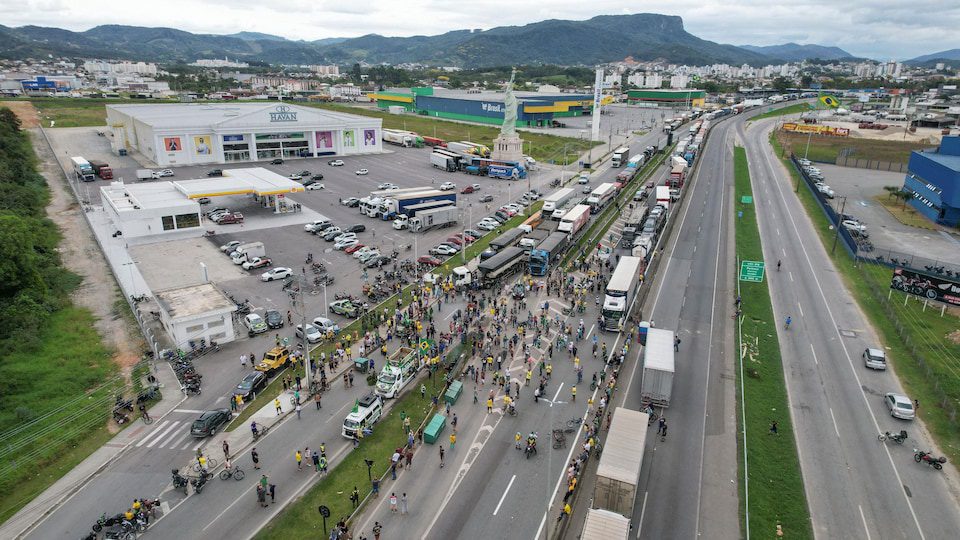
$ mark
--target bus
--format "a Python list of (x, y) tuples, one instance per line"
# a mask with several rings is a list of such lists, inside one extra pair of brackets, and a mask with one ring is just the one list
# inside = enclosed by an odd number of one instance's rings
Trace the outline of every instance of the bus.
[(94, 181), (96, 177), (93, 167), (87, 160), (82, 157), (72, 157), (71, 159), (77, 180), (88, 182)]
[(594, 189), (588, 197), (585, 203), (590, 207), (592, 214), (597, 214), (615, 197), (617, 190), (613, 183), (602, 183)]
[(524, 249), (514, 246), (504, 248), (492, 257), (482, 262), (478, 265), (478, 269), (481, 287), (489, 288), (499, 279), (522, 269), (527, 253)]
[(542, 208), (543, 212), (548, 212), (552, 213), (558, 207), (563, 205), (567, 201), (576, 195), (575, 189), (571, 188), (562, 188), (553, 192), (543, 199), (543, 206)]
[(642, 258), (630, 256), (622, 256), (607, 284), (602, 310), (603, 328), (609, 331), (615, 331), (622, 330), (621, 326), (640, 286), (640, 271), (642, 263)]
[(612, 157), (611, 163), (611, 167), (618, 168), (622, 166), (626, 162), (628, 155), (630, 151), (628, 147), (620, 147), (615, 150)]

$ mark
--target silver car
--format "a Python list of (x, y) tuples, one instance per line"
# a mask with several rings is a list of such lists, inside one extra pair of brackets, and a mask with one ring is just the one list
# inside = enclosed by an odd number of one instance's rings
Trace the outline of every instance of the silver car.
[(913, 420), (915, 416), (914, 404), (908, 397), (901, 394), (893, 393), (886, 393), (884, 400), (890, 413), (893, 417), (905, 420)]
[(886, 363), (885, 354), (883, 350), (871, 348), (866, 348), (863, 353), (862, 356), (865, 366), (872, 369), (881, 370), (886, 370)]

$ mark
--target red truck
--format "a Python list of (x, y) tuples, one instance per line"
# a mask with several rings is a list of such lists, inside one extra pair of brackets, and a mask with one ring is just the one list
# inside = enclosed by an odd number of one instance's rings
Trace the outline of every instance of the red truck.
[(104, 180), (109, 180), (113, 179), (113, 173), (111, 168), (108, 163), (100, 161), (92, 160), (89, 162), (97, 176)]

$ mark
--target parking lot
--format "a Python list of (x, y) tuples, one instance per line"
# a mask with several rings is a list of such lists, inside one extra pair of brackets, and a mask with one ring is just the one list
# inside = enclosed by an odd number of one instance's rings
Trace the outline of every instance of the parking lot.
[[(608, 113), (600, 116), (600, 126), (601, 140), (615, 145), (623, 142), (624, 138), (633, 131), (642, 131), (661, 130), (664, 120), (672, 118), (679, 114), (677, 110), (669, 108), (644, 108), (633, 105), (619, 104), (611, 104), (604, 107), (604, 111)], [(586, 116), (559, 118), (567, 127), (557, 128), (523, 129), (538, 132), (542, 132), (560, 136), (588, 139), (591, 135), (593, 116)], [(662, 139), (666, 139), (665, 133)]]
[(820, 163), (815, 163), (816, 167), (822, 171), (825, 181), (835, 192), (833, 206), (839, 213), (843, 198), (847, 196), (844, 213), (852, 215), (865, 224), (878, 254), (888, 250), (904, 255), (918, 257), (960, 266), (960, 238), (931, 223), (936, 230), (920, 229), (904, 225), (873, 199), (878, 196), (887, 196), (884, 186), (903, 186), (904, 174), (899, 173), (844, 167)]
[[(255, 166), (264, 167), (285, 176), (304, 171), (323, 174), (324, 189), (288, 195), (291, 200), (301, 205), (302, 212), (278, 215), (246, 195), (215, 197), (203, 210), (223, 207), (244, 214), (243, 224), (217, 225), (204, 218), (200, 228), (216, 232), (210, 237), (169, 239), (157, 237), (129, 241), (128, 248), (132, 258), (152, 291), (201, 282), (204, 275), (238, 299), (249, 299), (255, 310), (277, 309), (284, 313), (290, 308), (290, 300), (281, 290), (282, 282), (261, 282), (259, 276), (266, 268), (248, 271), (234, 265), (217, 247), (230, 241), (263, 242), (273, 267), (291, 267), (296, 273), (305, 272), (311, 284), (310, 294), (304, 295), (308, 319), (325, 314), (323, 288), (311, 286), (315, 274), (305, 260), (308, 253), (313, 254), (315, 262), (322, 262), (336, 281), (326, 289), (329, 303), (339, 291), (359, 296), (365, 282), (364, 269), (351, 255), (333, 249), (333, 243), (306, 232), (303, 225), (324, 216), (342, 228), (357, 224), (365, 224), (366, 230), (357, 234), (360, 243), (378, 248), (385, 255), (398, 250), (400, 260), (414, 260), (451, 235), (465, 228), (475, 228), (476, 223), (505, 203), (517, 200), (528, 188), (546, 192), (550, 181), (559, 176), (559, 171), (548, 165), (532, 170), (527, 180), (509, 181), (442, 171), (431, 166), (429, 160), (430, 148), (415, 149), (387, 146), (383, 154), (345, 157), (345, 166), (335, 167), (328, 164), (329, 158), (290, 159), (278, 166), (263, 162), (216, 165), (225, 170)], [(461, 222), (452, 227), (417, 233), (392, 229), (392, 223), (364, 216), (356, 209), (339, 204), (342, 198), (368, 196), (382, 182), (391, 182), (402, 188), (427, 186), (438, 187), (445, 182), (455, 183)], [(96, 128), (72, 128), (63, 130), (49, 130), (51, 142), (65, 167), (69, 167), (69, 157), (79, 155), (108, 162), (113, 166), (115, 177), (135, 182), (135, 170), (142, 167), (135, 158), (111, 155), (108, 137), (98, 136)], [(213, 166), (174, 167), (175, 176), (166, 180), (186, 181), (204, 177)], [(99, 205), (98, 188), (104, 180), (79, 185), (92, 205)], [(481, 189), (471, 194), (461, 194), (460, 190), (470, 184), (479, 184)], [(366, 270), (366, 281), (374, 280), (380, 269)], [(493, 201), (481, 204), (478, 199), (485, 195), (493, 195)], [(330, 317), (342, 325), (348, 320), (330, 313)], [(368, 175), (355, 175), (358, 169), (368, 169)]]

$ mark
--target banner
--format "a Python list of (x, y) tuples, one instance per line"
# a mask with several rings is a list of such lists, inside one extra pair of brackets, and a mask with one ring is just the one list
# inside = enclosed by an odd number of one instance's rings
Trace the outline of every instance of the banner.
[(844, 128), (814, 124), (806, 124), (784, 123), (781, 128), (786, 131), (801, 133), (810, 133), (823, 135), (840, 136), (848, 136), (850, 131), (848, 128)]
[(960, 306), (960, 283), (947, 280), (939, 277), (935, 277), (898, 267), (894, 271), (890, 287), (895, 290), (937, 301)]
[(196, 155), (210, 155), (212, 152), (211, 136), (207, 135), (203, 135), (199, 136), (193, 136), (194, 148)]
[(319, 131), (315, 133), (316, 139), (316, 147), (321, 150), (325, 149), (329, 149), (333, 148), (333, 133), (330, 131)]
[(824, 105), (831, 108), (836, 108), (840, 106), (840, 102), (834, 96), (828, 95), (824, 95), (819, 98), (820, 102)]
[(183, 148), (180, 137), (166, 137), (163, 139), (164, 143), (164, 148), (166, 152), (177, 152), (182, 151)]
[(343, 130), (343, 147), (351, 147), (355, 146), (355, 130)]
[(364, 146), (376, 146), (377, 142), (376, 133), (376, 129), (364, 129)]

